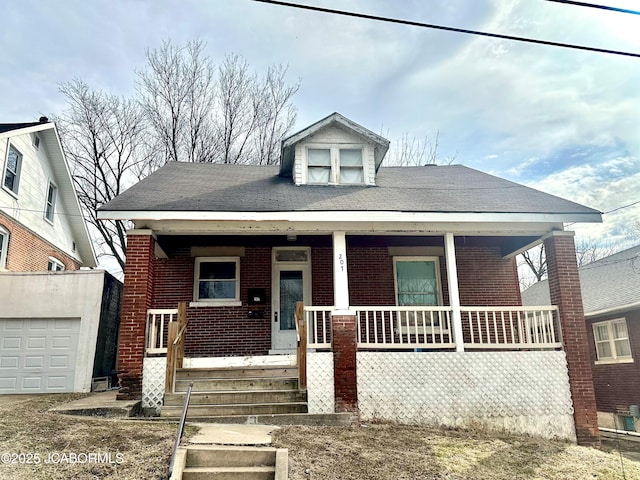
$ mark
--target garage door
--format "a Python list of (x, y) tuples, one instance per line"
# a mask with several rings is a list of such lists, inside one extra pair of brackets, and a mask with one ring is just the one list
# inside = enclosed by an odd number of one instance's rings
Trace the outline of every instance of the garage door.
[(80, 323), (80, 319), (0, 319), (0, 393), (42, 393), (73, 392)]

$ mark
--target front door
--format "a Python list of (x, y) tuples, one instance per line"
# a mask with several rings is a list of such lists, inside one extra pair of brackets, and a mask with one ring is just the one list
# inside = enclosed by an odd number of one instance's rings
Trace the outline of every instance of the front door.
[(273, 260), (272, 325), (272, 353), (292, 352), (296, 347), (297, 339), (294, 314), (297, 301), (303, 301), (306, 305), (310, 305), (310, 249), (299, 247), (283, 247), (274, 249)]

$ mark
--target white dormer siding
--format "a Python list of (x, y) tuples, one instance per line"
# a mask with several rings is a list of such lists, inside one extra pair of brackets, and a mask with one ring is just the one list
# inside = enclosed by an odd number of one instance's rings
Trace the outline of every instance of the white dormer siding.
[(363, 183), (347, 183), (347, 185), (375, 185), (375, 168), (374, 147), (373, 143), (366, 141), (362, 136), (335, 125), (331, 125), (309, 136), (295, 145), (295, 156), (293, 174), (293, 180), (296, 185), (315, 184), (309, 179), (308, 169), (309, 165), (308, 158), (309, 149), (326, 149), (331, 150), (333, 170), (328, 183), (333, 185), (340, 184), (339, 177), (336, 169), (339, 168), (339, 149), (362, 149)]

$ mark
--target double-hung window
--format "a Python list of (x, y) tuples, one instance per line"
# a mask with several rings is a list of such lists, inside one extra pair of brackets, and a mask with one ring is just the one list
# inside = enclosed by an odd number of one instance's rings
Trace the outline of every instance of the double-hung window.
[(604, 363), (631, 362), (633, 361), (631, 352), (626, 320), (627, 319), (621, 318), (596, 323), (592, 324), (597, 356), (597, 363)]
[(9, 240), (9, 231), (4, 228), (5, 227), (0, 226), (0, 271), (6, 268), (7, 255)]
[(18, 191), (20, 175), (22, 163), (22, 154), (12, 145), (10, 145), (7, 156), (5, 172), (3, 182), (3, 186), (12, 193), (17, 195)]
[(309, 184), (344, 184), (348, 185), (355, 184), (364, 184), (363, 148), (355, 145), (332, 145), (328, 146), (308, 147), (306, 151), (307, 153), (307, 179)]
[(417, 307), (401, 309), (398, 314), (400, 333), (429, 333), (429, 330), (423, 330), (423, 326), (429, 326), (447, 328), (446, 324), (441, 326), (439, 313), (434, 315), (425, 313), (419, 307), (437, 306), (442, 304), (442, 297), (440, 283), (440, 276), (439, 261), (437, 257), (394, 257), (394, 274), (396, 297), (396, 304), (401, 307)]
[(54, 215), (56, 202), (57, 192), (57, 188), (54, 184), (50, 182), (48, 188), (47, 193), (47, 197), (45, 207), (45, 217), (49, 222), (53, 223), (54, 219)]
[(194, 301), (211, 304), (226, 305), (240, 305), (240, 261), (239, 257), (198, 257), (195, 262)]

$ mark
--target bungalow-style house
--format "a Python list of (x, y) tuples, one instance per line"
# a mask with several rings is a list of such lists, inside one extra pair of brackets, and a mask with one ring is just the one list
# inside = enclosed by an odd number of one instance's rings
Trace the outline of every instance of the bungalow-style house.
[[(563, 230), (564, 222), (601, 222), (600, 212), (460, 165), (381, 168), (390, 142), (336, 112), (282, 141), (280, 166), (169, 163), (101, 208), (99, 218), (129, 220), (135, 225), (129, 232), (119, 353), (120, 398), (140, 398), (163, 414), (176, 406), (175, 397), (189, 379), (217, 378), (195, 386), (199, 393), (189, 415), (221, 415), (220, 405), (243, 387), (225, 383), (234, 367), (254, 386), (272, 363), (289, 363), (298, 391), (299, 411), (313, 413), (353, 412), (363, 418), (457, 426), (477, 425), (576, 440), (582, 444), (599, 444), (594, 394), (572, 233)], [(514, 257), (520, 252), (542, 241), (547, 248), (553, 307), (522, 307)], [(278, 413), (268, 409), (278, 402), (274, 394), (260, 405), (263, 413)], [(183, 312), (179, 329), (175, 327), (179, 303)]]
[[(640, 369), (636, 361), (640, 356), (640, 245), (587, 264), (579, 268), (579, 273), (588, 337), (588, 344), (593, 364), (593, 376), (599, 423), (601, 427), (621, 430), (640, 431)], [(525, 304), (546, 305), (550, 304), (548, 281), (544, 280), (533, 285), (522, 294)]]
[(120, 283), (102, 271), (79, 271), (80, 267), (96, 267), (96, 259), (55, 124), (43, 117), (36, 123), (0, 123), (0, 393), (17, 393), (89, 391), (93, 377), (110, 374), (114, 364), (118, 317), (113, 296), (120, 291)]

